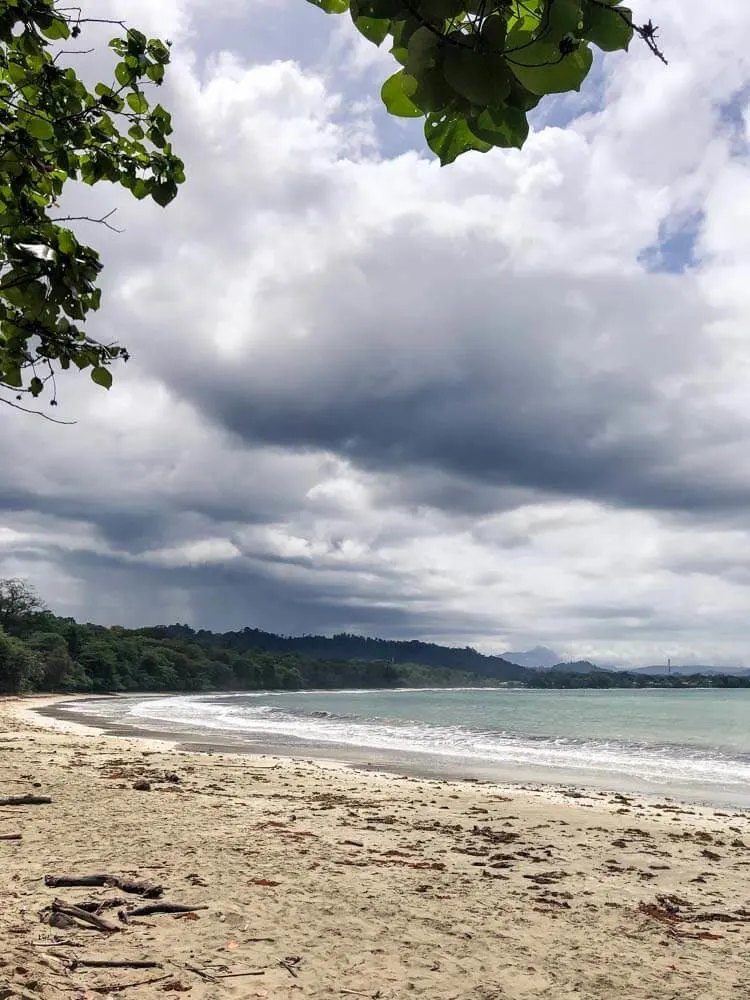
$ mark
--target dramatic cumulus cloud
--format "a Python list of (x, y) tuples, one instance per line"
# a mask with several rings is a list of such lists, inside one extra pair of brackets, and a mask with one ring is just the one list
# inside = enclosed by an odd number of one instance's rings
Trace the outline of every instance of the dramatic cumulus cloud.
[[(116, 206), (123, 235), (95, 232), (105, 260), (105, 304), (94, 325), (100, 337), (125, 341), (134, 355), (108, 395), (72, 377), (61, 381), (62, 415), (78, 423), (58, 428), (9, 411), (0, 430), (0, 573), (26, 575), (59, 612), (125, 625), (177, 619), (217, 628), (250, 624), (289, 632), (348, 629), (393, 636), (419, 636), (499, 650), (539, 641), (573, 655), (634, 662), (668, 657), (744, 661), (750, 562), (749, 370), (750, 138), (750, 9), (738, 0), (713, 8), (694, 0), (677, 5), (644, 0), (637, 15), (659, 22), (668, 69), (637, 44), (629, 55), (600, 59), (582, 96), (548, 101), (524, 150), (471, 156), (443, 171), (426, 155), (416, 124), (390, 121), (375, 98), (389, 58), (366, 44), (343, 19), (329, 19), (300, 0), (109, 1), (107, 11), (174, 39), (174, 63), (162, 101), (174, 111), (177, 140), (190, 180), (169, 210), (129, 202), (110, 188), (73, 192), (68, 204), (94, 217)], [(107, 62), (100, 51), (83, 64), (92, 78)]]

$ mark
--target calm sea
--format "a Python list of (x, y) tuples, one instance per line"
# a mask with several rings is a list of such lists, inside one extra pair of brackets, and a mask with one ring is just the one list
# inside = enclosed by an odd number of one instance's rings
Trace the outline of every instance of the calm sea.
[(463, 775), (530, 782), (584, 785), (626, 791), (639, 791), (750, 809), (750, 690), (539, 691), (508, 689), (422, 689), (390, 691), (336, 691), (95, 699), (66, 705), (67, 712), (98, 715), (113, 724), (177, 733), (184, 739), (197, 735), (236, 745), (277, 747), (313, 757), (315, 747), (346, 760), (367, 761), (450, 776)]

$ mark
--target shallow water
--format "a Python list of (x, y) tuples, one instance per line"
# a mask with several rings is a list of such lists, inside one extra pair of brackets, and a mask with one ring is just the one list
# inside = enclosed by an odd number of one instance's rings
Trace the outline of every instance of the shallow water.
[(67, 711), (99, 715), (117, 724), (184, 734), (190, 732), (270, 744), (293, 741), (340, 750), (344, 760), (348, 749), (369, 750), (404, 763), (420, 760), (435, 770), (460, 767), (468, 774), (544, 782), (573, 783), (658, 794), (750, 808), (750, 690), (724, 690), (552, 691), (485, 689), (293, 692), (100, 699), (68, 704)]

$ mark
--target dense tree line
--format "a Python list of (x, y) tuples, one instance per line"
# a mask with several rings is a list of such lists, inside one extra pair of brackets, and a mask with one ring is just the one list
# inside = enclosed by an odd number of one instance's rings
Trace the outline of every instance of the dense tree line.
[(498, 657), (485, 656), (472, 649), (453, 649), (423, 642), (400, 642), (349, 635), (286, 637), (251, 629), (220, 634), (179, 625), (139, 629), (83, 624), (53, 615), (22, 581), (0, 579), (0, 693), (75, 692), (182, 691), (413, 687), (438, 686), (482, 686), (510, 683), (538, 688), (723, 687), (750, 687), (750, 678), (720, 677), (653, 676), (596, 670), (592, 672), (537, 671), (513, 665)]

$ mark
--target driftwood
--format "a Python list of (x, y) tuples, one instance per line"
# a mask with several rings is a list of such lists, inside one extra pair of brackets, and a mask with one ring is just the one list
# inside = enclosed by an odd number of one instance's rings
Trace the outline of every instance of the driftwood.
[(34, 805), (51, 804), (53, 800), (49, 797), (45, 796), (39, 796), (31, 794), (17, 796), (12, 796), (0, 799), (0, 806), (15, 806)]
[(108, 874), (89, 874), (91, 875), (78, 876), (60, 875), (62, 876), (45, 875), (44, 882), (47, 887), (93, 887), (102, 886), (118, 888), (125, 892), (141, 896), (145, 898), (160, 898), (163, 894), (163, 887), (159, 885)]
[(61, 913), (69, 917), (75, 918), (94, 927), (98, 930), (109, 933), (121, 930), (118, 926), (82, 908), (59, 899), (55, 899), (52, 904), (51, 909), (52, 913)]
[(92, 913), (98, 914), (107, 909), (122, 907), (127, 905), (127, 899), (116, 897), (107, 899), (82, 901), (77, 904), (80, 908)]
[(210, 908), (206, 905), (196, 905), (194, 906), (163, 901), (141, 906), (126, 911), (128, 917), (141, 916), (146, 916), (159, 913), (187, 913)]
[(9, 834), (0, 834), (0, 840), (5, 841), (19, 841), (23, 838), (21, 833), (11, 833)]
[(162, 963), (154, 961), (107, 960), (101, 960), (74, 958), (71, 961), (71, 971), (74, 971), (77, 967), (100, 968), (125, 968), (140, 969), (163, 968)]

